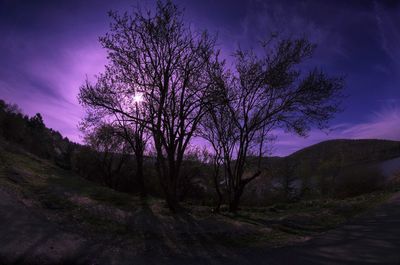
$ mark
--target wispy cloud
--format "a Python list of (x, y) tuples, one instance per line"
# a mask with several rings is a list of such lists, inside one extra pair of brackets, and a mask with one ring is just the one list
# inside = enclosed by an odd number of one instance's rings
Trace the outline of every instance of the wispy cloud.
[(382, 48), (392, 60), (395, 63), (399, 66), (400, 64), (400, 30), (398, 26), (400, 22), (400, 19), (398, 15), (400, 11), (400, 6), (399, 6), (393, 10), (390, 10), (379, 3), (379, 1), (375, 1), (374, 4), (375, 18), (379, 29), (381, 46)]
[(347, 138), (353, 139), (358, 138), (362, 139), (369, 138), (385, 139), (396, 140), (400, 140), (400, 107), (391, 107), (383, 110), (379, 112), (374, 113), (370, 120), (364, 123), (357, 124), (353, 125), (345, 129), (340, 133)]
[[(249, 46), (258, 47), (257, 41), (268, 38), (270, 33), (278, 31), (291, 36), (305, 35), (318, 44), (319, 48), (311, 64), (323, 67), (328, 73), (333, 75), (345, 73), (348, 78), (346, 92), (350, 96), (346, 100), (348, 117), (342, 119), (347, 124), (336, 124), (329, 134), (313, 130), (306, 139), (278, 132), (279, 137), (275, 147), (275, 154), (286, 154), (313, 143), (332, 138), (380, 138), (397, 139), (398, 131), (398, 108), (387, 108), (368, 117), (362, 122), (358, 122), (368, 113), (373, 113), (380, 105), (389, 103), (400, 105), (395, 99), (400, 97), (398, 86), (400, 82), (395, 69), (400, 61), (400, 33), (396, 25), (400, 24), (398, 13), (400, 5), (396, 5), (393, 9), (388, 7), (387, 1), (378, 1), (365, 4), (358, 1), (320, 1), (258, 0), (240, 1), (228, 0), (214, 1), (210, 0), (198, 1), (177, 0), (187, 11), (187, 19), (197, 27), (219, 32), (218, 45), (228, 57), (240, 42), (244, 49)], [(137, 2), (129, 0), (111, 1), (92, 0), (88, 1), (71, 0), (43, 1), (36, 3), (29, 1), (0, 1), (0, 31), (2, 38), (0, 45), (0, 98), (19, 104), (27, 114), (32, 115), (39, 111), (43, 114), (46, 124), (74, 140), (79, 140), (79, 133), (76, 127), (83, 113), (76, 99), (78, 89), (87, 74), (89, 77), (102, 70), (106, 58), (96, 39), (108, 30), (107, 9), (126, 10)], [(147, 5), (155, 2), (146, 0)], [(376, 101), (377, 96), (382, 102)]]
[[(331, 16), (335, 19), (328, 20), (324, 19), (320, 19), (320, 15), (305, 1), (277, 1), (272, 0), (268, 1), (250, 1), (247, 7), (247, 14), (242, 18), (240, 30), (234, 38), (241, 44), (247, 45), (253, 48), (257, 48), (258, 42), (268, 39), (272, 33), (279, 33), (280, 36), (287, 37), (306, 37), (312, 42), (319, 46), (323, 46), (324, 50), (318, 50), (321, 61), (326, 63), (326, 57), (340, 56), (345, 57), (349, 56), (344, 46), (344, 42), (342, 37), (337, 30), (331, 30), (338, 27), (342, 20), (343, 12), (332, 12)], [(316, 2), (314, 7), (317, 8), (319, 4)]]
[(388, 106), (379, 111), (374, 113), (363, 122), (359, 123), (346, 123), (333, 125), (329, 131), (312, 130), (307, 138), (303, 138), (296, 136), (287, 134), (280, 130), (275, 132), (278, 138), (275, 144), (274, 150), (274, 154), (282, 156), (287, 155), (307, 146), (323, 141), (333, 139), (377, 139), (400, 140), (400, 106)]
[[(84, 46), (77, 49), (63, 49), (59, 50), (61, 56), (56, 61), (51, 58), (42, 58), (33, 56), (29, 61), (20, 66), (21, 70), (30, 74), (27, 78), (20, 80), (13, 79), (7, 80), (0, 80), (0, 93), (2, 98), (10, 102), (16, 103), (21, 106), (26, 114), (33, 115), (38, 112), (42, 114), (46, 125), (56, 130), (61, 131), (63, 135), (75, 141), (80, 141), (79, 133), (77, 126), (83, 114), (83, 109), (78, 105), (77, 96), (80, 85), (83, 83), (86, 74), (90, 77), (102, 71), (106, 61), (104, 52), (98, 46)], [(29, 80), (35, 80), (35, 82), (29, 82)]]

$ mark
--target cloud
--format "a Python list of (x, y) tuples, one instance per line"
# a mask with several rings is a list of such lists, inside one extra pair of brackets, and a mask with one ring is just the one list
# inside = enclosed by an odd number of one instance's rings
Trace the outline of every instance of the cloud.
[(385, 109), (380, 112), (375, 113), (372, 117), (370, 121), (354, 125), (342, 131), (342, 134), (348, 138), (354, 139), (356, 138), (363, 139), (372, 138), (379, 139), (400, 140), (400, 107), (393, 107), (391, 108)]
[(377, 139), (400, 140), (400, 106), (387, 106), (380, 111), (372, 114), (365, 122), (357, 123), (349, 123), (337, 124), (331, 127), (329, 131), (312, 130), (307, 138), (302, 138), (298, 136), (287, 134), (280, 130), (274, 131), (278, 138), (274, 146), (273, 154), (275, 155), (284, 156), (294, 152), (302, 148), (324, 141), (332, 139)]
[[(397, 139), (398, 108), (390, 108), (374, 114), (363, 122), (356, 121), (380, 107), (380, 103), (375, 99), (388, 100), (400, 97), (397, 87), (399, 83), (398, 76), (394, 74), (392, 58), (400, 62), (400, 34), (396, 27), (399, 23), (397, 14), (399, 5), (392, 9), (381, 1), (367, 4), (356, 1), (296, 1), (284, 0), (216, 1), (212, 0), (196, 1), (177, 0), (188, 10), (186, 18), (197, 27), (220, 32), (218, 42), (225, 55), (230, 55), (240, 42), (244, 49), (251, 46), (257, 47), (257, 41), (268, 37), (270, 32), (280, 31), (293, 36), (306, 35), (320, 46), (311, 64), (321, 65), (329, 73), (348, 73), (348, 94), (346, 116), (343, 120), (347, 124), (336, 124), (329, 134), (315, 130), (305, 139), (278, 132), (279, 139), (275, 146), (275, 154), (287, 154), (303, 147), (323, 140), (335, 138), (380, 138)], [(107, 1), (41, 1), (37, 4), (30, 1), (11, 1), (5, 2), (0, 0), (0, 31), (2, 38), (0, 45), (0, 97), (10, 102), (17, 103), (29, 116), (41, 111), (47, 125), (59, 131), (70, 138), (79, 141), (79, 133), (76, 127), (83, 113), (76, 99), (78, 89), (87, 74), (89, 78), (102, 70), (106, 57), (96, 38), (108, 30), (106, 11), (110, 9), (125, 10), (136, 2), (125, 0), (111, 2)], [(154, 1), (146, 1), (150, 5)]]
[[(326, 58), (331, 58), (337, 56), (344, 57), (348, 56), (343, 38), (339, 29), (343, 28), (342, 24), (346, 15), (340, 5), (334, 5), (330, 4), (324, 5), (318, 2), (297, 1), (282, 1), (271, 0), (267, 1), (251, 1), (248, 5), (246, 14), (241, 21), (241, 29), (235, 39), (238, 39), (240, 43), (253, 48), (258, 48), (257, 44), (261, 40), (267, 40), (271, 35), (271, 33), (279, 33), (280, 36), (293, 38), (306, 37), (312, 42), (324, 48), (317, 50), (319, 59), (321, 59), (318, 63), (326, 63)], [(329, 15), (331, 19), (327, 20), (322, 14), (328, 10), (333, 10)], [(314, 62), (318, 61), (314, 57)]]
[(98, 47), (93, 45), (76, 48), (58, 49), (59, 57), (55, 58), (51, 57), (31, 56), (30, 60), (19, 66), (21, 73), (25, 73), (23, 78), (12, 78), (0, 80), (0, 90), (1, 98), (13, 103), (20, 105), (26, 114), (33, 115), (38, 112), (41, 113), (47, 126), (62, 132), (63, 135), (75, 141), (81, 142), (77, 125), (83, 115), (83, 109), (78, 105), (77, 97), (79, 86), (83, 83), (86, 73), (89, 78), (103, 70), (106, 62), (106, 57), (103, 51)]
[(400, 31), (398, 26), (400, 22), (398, 14), (400, 10), (400, 6), (389, 8), (382, 5), (377, 1), (375, 1), (374, 4), (375, 19), (379, 29), (381, 46), (386, 53), (392, 60), (392, 62), (399, 66), (400, 58)]

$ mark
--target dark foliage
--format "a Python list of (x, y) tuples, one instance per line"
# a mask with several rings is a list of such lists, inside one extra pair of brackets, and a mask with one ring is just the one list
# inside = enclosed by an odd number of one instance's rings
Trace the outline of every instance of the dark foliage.
[(258, 156), (260, 161), (262, 156), (266, 154), (271, 133), (275, 129), (282, 128), (301, 136), (306, 136), (311, 127), (326, 128), (329, 121), (339, 109), (344, 81), (341, 77), (332, 77), (316, 68), (306, 73), (301, 65), (314, 54), (315, 46), (306, 39), (284, 39), (265, 43), (263, 55), (256, 55), (256, 52), (239, 50), (234, 54), (235, 64), (235, 70), (227, 70), (224, 62), (217, 62), (210, 67), (211, 87), (215, 94), (209, 102), (206, 115), (201, 124), (202, 136), (210, 142), (218, 159), (214, 159), (223, 167), (224, 182), (224, 189), (227, 194), (230, 211), (234, 212), (238, 209), (241, 197), (247, 185), (262, 174), (261, 163), (254, 167), (249, 167), (249, 157), (253, 154)]
[[(120, 115), (123, 120), (144, 124), (150, 135), (156, 159), (155, 165), (167, 204), (173, 212), (180, 210), (178, 194), (182, 165), (185, 152), (193, 136), (204, 113), (204, 103), (207, 99), (208, 91), (208, 77), (207, 68), (214, 55), (215, 40), (205, 32), (197, 32), (184, 23), (182, 11), (170, 1), (158, 1), (154, 13), (136, 9), (129, 13), (110, 12), (111, 23), (109, 32), (99, 40), (107, 51), (109, 62), (104, 73), (99, 76), (95, 84), (87, 82), (81, 87), (79, 97), (81, 104), (86, 108), (108, 115)], [(133, 111), (131, 99), (136, 97), (139, 92), (144, 99), (140, 107), (143, 111), (143, 115), (139, 116)], [(104, 80), (113, 80), (113, 82), (104, 82)]]
[(6, 140), (20, 145), (30, 152), (40, 157), (54, 161), (59, 166), (66, 168), (71, 168), (71, 159), (72, 151), (78, 146), (65, 138), (57, 131), (47, 128), (40, 113), (38, 113), (32, 117), (25, 116), (16, 104), (8, 104), (2, 100), (0, 100), (0, 135)]

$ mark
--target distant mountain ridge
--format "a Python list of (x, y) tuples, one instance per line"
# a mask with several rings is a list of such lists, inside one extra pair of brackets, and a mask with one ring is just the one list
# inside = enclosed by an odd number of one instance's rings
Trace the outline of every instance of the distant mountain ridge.
[[(262, 159), (262, 167), (264, 174), (253, 182), (245, 194), (245, 200), (251, 203), (256, 203), (260, 201), (270, 202), (278, 198), (292, 196), (296, 197), (311, 196), (336, 196), (340, 197), (353, 196), (369, 192), (379, 188), (395, 174), (400, 171), (400, 141), (369, 139), (352, 140), (348, 139), (335, 139), (321, 142), (304, 148), (285, 157), (271, 157)], [(256, 165), (257, 160), (253, 157), (248, 160), (251, 165)]]
[(302, 149), (288, 156), (282, 158), (282, 159), (291, 161), (292, 163), (296, 163), (300, 162), (304, 163), (308, 163), (313, 166), (317, 163), (328, 161), (334, 161), (345, 166), (364, 163), (377, 162), (395, 158), (400, 156), (400, 141), (396, 141), (375, 139), (360, 139), (356, 140), (348, 139), (338, 139), (334, 140), (330, 140), (321, 142)]
[[(323, 164), (325, 163), (334, 164), (338, 166), (345, 167), (353, 165), (368, 163), (374, 163), (400, 157), (400, 141), (385, 140), (377, 139), (335, 139), (321, 142), (304, 148), (284, 157), (273, 156), (264, 158), (262, 161), (264, 167), (292, 165), (296, 167), (307, 165), (311, 169), (315, 170)], [(255, 163), (256, 159), (253, 157), (249, 159), (250, 163)]]

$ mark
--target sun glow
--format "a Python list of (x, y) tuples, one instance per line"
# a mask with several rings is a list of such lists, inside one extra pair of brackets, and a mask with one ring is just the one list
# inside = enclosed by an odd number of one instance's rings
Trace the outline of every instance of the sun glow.
[(133, 102), (136, 103), (140, 103), (144, 101), (143, 97), (143, 93), (137, 92), (134, 96), (133, 98)]

